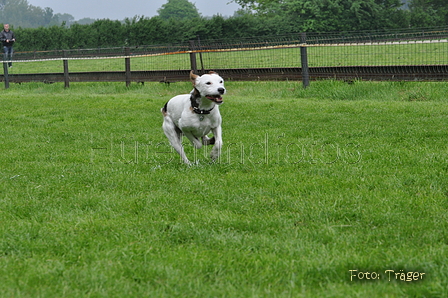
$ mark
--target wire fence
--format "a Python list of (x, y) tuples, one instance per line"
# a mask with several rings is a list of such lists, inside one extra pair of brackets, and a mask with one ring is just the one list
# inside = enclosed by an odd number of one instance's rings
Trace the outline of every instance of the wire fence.
[[(14, 57), (14, 67), (9, 69), (10, 75), (19, 74), (59, 73), (64, 71), (62, 61), (68, 61), (70, 72), (99, 72), (126, 71), (126, 66), (122, 58), (129, 59), (129, 66), (132, 71), (167, 71), (188, 70), (195, 67), (199, 70), (228, 69), (253, 69), (302, 68), (301, 52), (302, 48), (307, 48), (307, 60), (309, 68), (367, 66), (429, 66), (448, 65), (448, 27), (427, 29), (378, 32), (305, 33), (280, 36), (268, 36), (248, 39), (232, 40), (202, 40), (198, 38), (178, 45), (149, 45), (126, 47), (17, 52)], [(191, 63), (194, 54), (195, 66)]]

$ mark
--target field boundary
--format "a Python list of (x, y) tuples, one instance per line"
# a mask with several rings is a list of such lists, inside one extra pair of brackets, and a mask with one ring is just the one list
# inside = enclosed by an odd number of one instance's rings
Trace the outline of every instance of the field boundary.
[[(329, 79), (352, 80), (367, 80), (382, 81), (386, 80), (397, 81), (442, 81), (446, 80), (448, 72), (448, 64), (444, 65), (417, 65), (405, 66), (401, 65), (393, 66), (351, 66), (329, 67), (309, 67), (310, 80)], [(184, 70), (144, 71), (131, 71), (128, 77), (126, 71), (81, 72), (71, 72), (68, 78), (70, 82), (122, 82), (127, 81), (140, 83), (149, 82), (162, 82), (169, 83), (181, 81), (185, 81), (189, 74), (190, 70), (186, 69)], [(213, 69), (227, 80), (240, 81), (291, 80), (303, 80), (302, 68), (298, 67), (293, 67), (289, 68), (263, 68), (241, 69)], [(54, 73), (16, 74), (9, 77), (9, 81), (13, 83), (40, 82), (50, 83), (65, 82), (67, 79), (65, 72)], [(210, 70), (201, 70), (197, 73), (204, 73)]]
[[(219, 71), (226, 79), (251, 81), (260, 80), (302, 80), (304, 87), (308, 86), (310, 80), (328, 79), (353, 80), (443, 81), (448, 79), (448, 29), (416, 32), (372, 34), (364, 32), (359, 33), (319, 34), (304, 33), (275, 37), (260, 37), (256, 39), (240, 41), (192, 40), (182, 44), (86, 49), (22, 52), (17, 52), (14, 61), (25, 65), (29, 63), (52, 63), (52, 68), (40, 73), (35, 73), (38, 69), (18, 70), (22, 73), (8, 73), (7, 61), (3, 61), (4, 74), (1, 79), (7, 89), (10, 82), (16, 83), (29, 82), (65, 82), (65, 86), (69, 87), (70, 82), (126, 82), (127, 87), (131, 82), (170, 82), (183, 81), (190, 70), (200, 74), (210, 70)], [(90, 61), (97, 60), (98, 69), (94, 69), (87, 63), (71, 72), (68, 65), (81, 60)], [(108, 66), (114, 60), (114, 67)]]

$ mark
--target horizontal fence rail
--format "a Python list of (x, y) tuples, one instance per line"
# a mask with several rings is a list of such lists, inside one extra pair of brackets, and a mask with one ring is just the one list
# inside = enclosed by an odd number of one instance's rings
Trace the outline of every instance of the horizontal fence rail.
[(349, 32), (335, 34), (305, 33), (287, 36), (265, 37), (235, 41), (192, 40), (185, 44), (66, 50), (22, 52), (14, 54), (14, 68), (7, 68), (5, 60), (3, 80), (5, 84), (37, 81), (44, 82), (64, 82), (67, 88), (71, 82), (125, 81), (127, 85), (133, 82), (155, 81), (166, 82), (185, 81), (191, 68), (198, 73), (214, 70), (230, 80), (302, 80), (306, 86), (306, 80), (324, 79), (328, 78), (350, 80), (448, 80), (448, 28), (437, 28), (426, 30), (365, 33)]
[[(383, 81), (389, 80), (394, 81), (421, 81), (425, 80), (436, 81), (448, 80), (448, 65), (427, 65), (425, 66), (415, 65), (413, 66), (352, 66), (330, 67), (309, 67), (309, 74), (312, 79), (372, 80)], [(301, 81), (303, 77), (301, 68), (263, 68), (241, 69), (212, 69), (226, 79), (236, 81), (290, 80), (297, 80)], [(167, 83), (188, 80), (190, 70), (167, 70), (165, 71), (131, 71), (130, 81), (139, 83), (150, 82), (163, 82)], [(72, 72), (69, 74), (70, 78), (70, 82), (126, 82), (126, 71), (106, 71), (104, 72)], [(43, 82), (48, 83), (65, 82), (65, 73), (46, 73), (44, 74), (20, 74), (14, 75), (12, 82), (18, 83), (33, 82)]]

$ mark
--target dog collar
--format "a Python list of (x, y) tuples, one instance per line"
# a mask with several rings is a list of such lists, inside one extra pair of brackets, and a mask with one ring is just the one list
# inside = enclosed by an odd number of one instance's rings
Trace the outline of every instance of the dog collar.
[(215, 106), (212, 107), (212, 108), (208, 110), (204, 110), (200, 109), (197, 107), (192, 107), (194, 112), (197, 114), (203, 115), (204, 114), (210, 114), (210, 113), (214, 108)]

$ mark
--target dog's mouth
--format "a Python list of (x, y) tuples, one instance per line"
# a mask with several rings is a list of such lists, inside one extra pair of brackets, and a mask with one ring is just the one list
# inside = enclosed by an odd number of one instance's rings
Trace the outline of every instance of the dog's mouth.
[(208, 95), (205, 97), (219, 105), (223, 103), (223, 99), (221, 95)]

